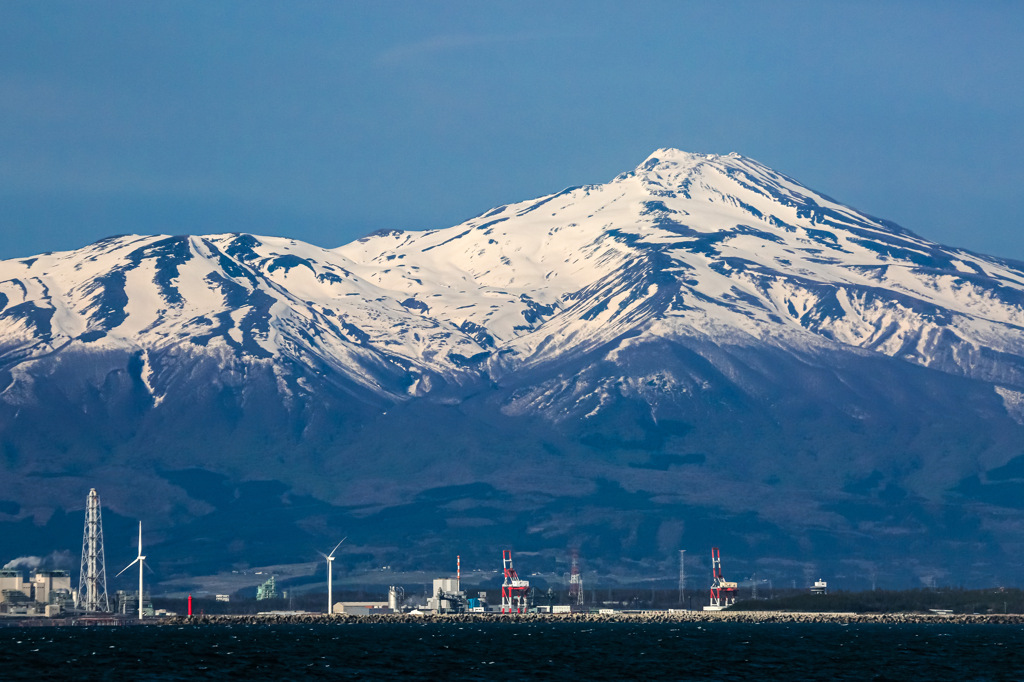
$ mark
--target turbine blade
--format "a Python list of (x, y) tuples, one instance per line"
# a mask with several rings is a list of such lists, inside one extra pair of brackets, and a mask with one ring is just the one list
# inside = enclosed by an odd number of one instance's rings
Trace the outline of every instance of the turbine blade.
[(136, 559), (134, 560), (120, 571), (119, 573), (115, 575), (115, 578), (119, 576), (125, 572), (129, 568), (139, 561), (141, 557), (136, 557)]
[(335, 547), (331, 552), (329, 556), (333, 556), (335, 552), (347, 538), (347, 536), (345, 536)]

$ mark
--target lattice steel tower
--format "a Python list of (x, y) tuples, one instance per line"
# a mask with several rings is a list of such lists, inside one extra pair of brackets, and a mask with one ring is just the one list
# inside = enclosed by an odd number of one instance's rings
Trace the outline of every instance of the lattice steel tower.
[(88, 494), (83, 539), (83, 546), (79, 588), (75, 606), (88, 612), (110, 612), (106, 583), (100, 499), (95, 487)]
[(575, 606), (582, 606), (584, 602), (583, 579), (579, 569), (578, 550), (573, 548), (571, 556), (571, 562), (569, 592), (569, 604)]

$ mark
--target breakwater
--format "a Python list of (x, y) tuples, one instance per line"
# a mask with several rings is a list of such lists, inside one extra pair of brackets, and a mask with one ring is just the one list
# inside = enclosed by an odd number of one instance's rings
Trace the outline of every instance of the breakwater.
[(944, 624), (948, 625), (995, 624), (1024, 625), (1024, 614), (966, 614), (888, 613), (882, 614), (846, 613), (652, 611), (608, 614), (582, 613), (561, 614), (535, 613), (525, 614), (476, 613), (452, 614), (384, 614), (364, 615), (342, 614), (281, 614), (176, 616), (154, 620), (149, 623), (169, 625), (316, 624), (353, 624), (420, 623), (440, 624), (449, 623), (565, 623), (590, 624), (631, 622), (636, 623), (714, 623), (718, 622), (756, 624), (764, 623), (857, 624)]

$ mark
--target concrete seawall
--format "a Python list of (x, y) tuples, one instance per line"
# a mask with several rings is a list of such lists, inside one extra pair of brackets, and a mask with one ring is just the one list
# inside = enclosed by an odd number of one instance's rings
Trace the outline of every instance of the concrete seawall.
[(282, 614), (181, 616), (159, 619), (158, 624), (174, 625), (313, 624), (450, 623), (707, 623), (722, 622), (745, 623), (825, 623), (848, 624), (856, 623), (901, 624), (1001, 624), (1024, 625), (1024, 614), (976, 614), (946, 615), (914, 613), (868, 614), (846, 613), (738, 612), (677, 612), (651, 611), (652, 612), (604, 614), (510, 614), (488, 613), (411, 615), (407, 614), (354, 615), (344, 614)]

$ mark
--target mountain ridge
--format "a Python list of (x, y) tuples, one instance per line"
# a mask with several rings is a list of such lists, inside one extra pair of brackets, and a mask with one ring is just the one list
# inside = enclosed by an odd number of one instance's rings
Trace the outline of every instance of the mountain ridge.
[[(1024, 268), (1015, 262), (948, 248), (844, 205), (739, 154), (703, 155), (662, 148), (606, 184), (585, 185), (492, 209), (453, 227), (423, 232), (383, 231), (330, 250), (286, 238), (244, 234), (110, 237), (78, 250), (0, 262), (0, 443), (17, 513), (0, 514), (0, 523), (42, 522), (49, 508), (74, 504), (73, 488), (96, 476), (141, 480), (158, 492), (147, 500), (122, 482), (106, 495), (121, 511), (138, 504), (169, 533), (223, 515), (176, 482), (196, 466), (224, 477), (228, 487), (259, 479), (281, 482), (285, 496), (311, 496), (324, 514), (371, 531), (408, 504), (444, 520), (436, 538), (411, 539), (419, 561), (466, 527), (465, 509), (476, 509), (478, 525), (547, 547), (578, 537), (613, 567), (616, 553), (652, 562), (684, 538), (678, 515), (755, 517), (760, 536), (834, 555), (836, 546), (884, 560), (890, 546), (866, 547), (864, 538), (921, 533), (929, 571), (940, 570), (942, 534), (964, 544), (982, 527), (1009, 557), (1023, 519), (1004, 491), (1017, 480), (987, 479), (1024, 455)], [(500, 513), (485, 500), (437, 500), (426, 491), (489, 485)], [(25, 500), (44, 477), (62, 491), (50, 506)], [(731, 530), (750, 557), (769, 549), (753, 536)], [(944, 515), (961, 508), (971, 521), (958, 531)], [(617, 517), (632, 519), (619, 541), (607, 536)], [(315, 536), (318, 522), (297, 517), (294, 522)], [(982, 569), (965, 564), (955, 570), (967, 577)], [(366, 555), (391, 560), (378, 546)]]

